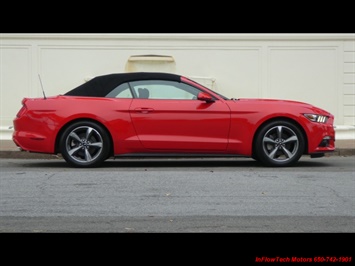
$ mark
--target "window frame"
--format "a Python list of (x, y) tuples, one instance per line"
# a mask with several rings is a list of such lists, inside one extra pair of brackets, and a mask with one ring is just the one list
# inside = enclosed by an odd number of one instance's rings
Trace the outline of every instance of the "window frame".
[[(144, 88), (150, 85), (158, 85), (165, 86), (163, 85), (174, 87), (179, 91), (191, 94), (191, 97), (196, 97), (194, 98), (171, 98), (173, 97), (160, 98), (150, 97), (145, 99), (158, 100), (197, 100), (197, 97), (200, 92), (206, 92), (199, 88), (190, 84), (183, 82), (181, 82), (170, 80), (154, 79), (152, 80), (139, 80), (128, 82), (133, 94), (134, 98), (139, 99), (138, 95), (136, 90), (138, 90), (138, 85), (140, 88)], [(148, 83), (140, 85), (137, 83)], [(186, 86), (185, 90), (182, 86)], [(151, 83), (153, 84), (148, 84)]]

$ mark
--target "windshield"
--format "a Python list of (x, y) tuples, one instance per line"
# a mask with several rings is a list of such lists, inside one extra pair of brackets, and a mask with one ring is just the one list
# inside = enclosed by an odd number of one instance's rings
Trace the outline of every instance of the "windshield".
[(188, 81), (190, 84), (200, 87), (204, 88), (212, 92), (220, 97), (224, 100), (229, 100), (231, 99), (211, 89), (207, 88), (207, 87), (188, 78), (184, 77), (182, 77), (182, 80)]
[(229, 100), (231, 99), (227, 97), (211, 89), (208, 89), (219, 96), (223, 99), (225, 100)]

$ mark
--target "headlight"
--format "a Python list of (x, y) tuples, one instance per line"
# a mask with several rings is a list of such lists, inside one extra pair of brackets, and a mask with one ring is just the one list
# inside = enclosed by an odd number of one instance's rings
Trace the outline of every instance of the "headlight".
[(308, 119), (313, 122), (324, 123), (326, 123), (328, 119), (328, 117), (323, 115), (311, 114), (304, 114), (304, 116)]

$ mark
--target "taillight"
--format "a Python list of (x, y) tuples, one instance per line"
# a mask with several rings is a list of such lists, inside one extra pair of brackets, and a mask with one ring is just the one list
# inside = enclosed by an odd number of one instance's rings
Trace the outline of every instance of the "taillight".
[(27, 109), (25, 105), (23, 106), (22, 107), (17, 114), (16, 117), (20, 118), (26, 111)]
[(25, 97), (22, 101), (22, 106), (21, 108), (16, 115), (17, 118), (19, 118), (26, 112), (27, 108), (25, 102), (26, 102), (26, 98)]

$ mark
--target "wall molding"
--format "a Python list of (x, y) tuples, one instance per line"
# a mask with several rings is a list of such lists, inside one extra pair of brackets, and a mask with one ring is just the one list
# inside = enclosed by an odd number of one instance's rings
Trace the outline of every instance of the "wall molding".
[(119, 40), (119, 39), (132, 40), (146, 39), (157, 40), (167, 40), (167, 39), (176, 41), (179, 40), (231, 40), (253, 40), (251, 41), (260, 40), (308, 40), (355, 40), (355, 34), (310, 34), (312, 33), (304, 34), (288, 34), (290, 33), (278, 34), (269, 33), (265, 34), (253, 34), (255, 33), (246, 34), (230, 33), (232, 34), (218, 33), (209, 34), (191, 33), (170, 33), (156, 34), (152, 33), (142, 34), (133, 33), (125, 34), (110, 34), (112, 33), (99, 34), (95, 33), (91, 34), (59, 34), (55, 33), (35, 34), (15, 34), (17, 33), (5, 34), (0, 34), (0, 39), (47, 39), (69, 39), (73, 40), (94, 39)]

